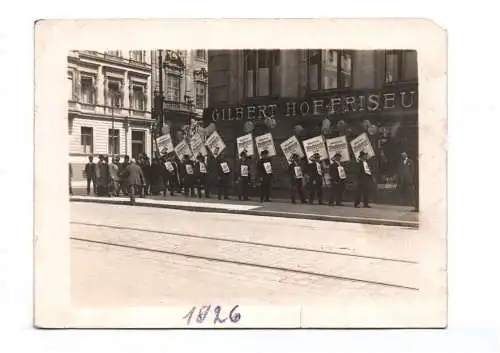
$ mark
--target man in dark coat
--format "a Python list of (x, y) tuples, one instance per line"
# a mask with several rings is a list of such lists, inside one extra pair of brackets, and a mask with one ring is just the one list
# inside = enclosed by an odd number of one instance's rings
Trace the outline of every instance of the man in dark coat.
[(291, 186), (291, 201), (294, 205), (296, 202), (296, 195), (298, 194), (300, 198), (301, 203), (306, 203), (306, 200), (304, 194), (303, 181), (304, 183), (304, 170), (298, 154), (294, 153), (291, 158), (289, 167), (289, 171)]
[(195, 171), (194, 164), (189, 155), (184, 155), (183, 158), (181, 172), (182, 180), (184, 189), (184, 193), (185, 197), (190, 197), (188, 196), (194, 197), (195, 195), (194, 187), (195, 183)]
[(163, 169), (158, 158), (154, 157), (152, 161), (152, 164), (150, 168), (150, 175), (151, 194), (157, 196), (155, 195), (159, 195), (161, 190), (162, 190), (163, 178)]
[(270, 193), (272, 178), (272, 166), (271, 161), (269, 157), (269, 151), (264, 149), (261, 153), (261, 159), (257, 163), (257, 171), (261, 187), (260, 202), (264, 201), (269, 202), (270, 200)]
[(87, 195), (90, 195), (90, 184), (92, 183), (93, 190), (94, 194), (97, 194), (97, 190), (96, 179), (95, 169), (96, 165), (93, 161), (93, 156), (89, 156), (88, 158), (89, 162), (85, 165), (84, 172), (84, 176), (86, 177), (87, 183)]
[(246, 151), (242, 151), (240, 154), (239, 166), (235, 171), (236, 179), (238, 186), (238, 199), (240, 200), (249, 201), (248, 193), (249, 185), (251, 178), (249, 159)]
[(125, 172), (127, 183), (129, 189), (130, 201), (131, 205), (135, 205), (135, 196), (137, 192), (144, 184), (144, 175), (141, 167), (137, 164), (135, 159), (132, 159)]
[(127, 168), (130, 163), (130, 158), (127, 154), (124, 158), (124, 162), (120, 164), (119, 165), (119, 171), (118, 169), (120, 184), (120, 188), (124, 195), (128, 197), (128, 183), (126, 173)]
[(228, 189), (230, 181), (231, 170), (229, 166), (228, 162), (225, 158), (223, 152), (222, 152), (216, 156), (216, 177), (218, 192), (218, 199), (220, 200), (223, 194), (225, 200), (229, 199), (228, 194)]
[(204, 188), (205, 198), (210, 198), (208, 172), (207, 163), (206, 165), (204, 156), (200, 153), (197, 157), (197, 160), (195, 164), (195, 174), (197, 189), (198, 197), (201, 198), (201, 189)]
[(321, 163), (319, 153), (315, 153), (311, 158), (312, 162), (307, 165), (307, 171), (309, 178), (308, 189), (309, 187), (309, 204), (313, 204), (315, 196), (316, 195), (318, 199), (318, 204), (323, 204), (322, 199), (323, 174), (323, 167)]
[(97, 188), (97, 195), (99, 196), (103, 196), (107, 195), (107, 190), (109, 183), (109, 169), (108, 165), (105, 160), (104, 155), (99, 155), (99, 160), (97, 164), (96, 165), (95, 169)]
[(343, 194), (345, 189), (345, 184), (347, 180), (347, 176), (344, 167), (341, 163), (341, 155), (338, 151), (334, 156), (333, 160), (329, 167), (329, 172), (331, 180), (331, 192), (330, 196), (329, 205), (333, 206), (334, 204), (338, 206), (343, 206), (342, 201)]
[(174, 196), (176, 191), (178, 190), (179, 184), (179, 167), (176, 161), (174, 156), (170, 156), (164, 163), (166, 171), (165, 178), (165, 188), (164, 193), (166, 197), (167, 187), (170, 192), (170, 196)]
[(419, 203), (418, 196), (416, 190), (416, 173), (415, 166), (412, 160), (408, 158), (407, 154), (408, 153), (404, 152), (400, 155), (402, 159), (399, 168), (398, 176), (399, 182), (399, 186), (401, 191), (405, 197), (407, 203), (414, 207), (413, 211), (418, 213), (419, 209)]
[(369, 165), (367, 160), (368, 154), (362, 150), (359, 155), (359, 159), (356, 166), (357, 172), (357, 187), (354, 206), (358, 208), (362, 198), (365, 208), (372, 208), (369, 204), (369, 197), (372, 186), (373, 180), (373, 176)]

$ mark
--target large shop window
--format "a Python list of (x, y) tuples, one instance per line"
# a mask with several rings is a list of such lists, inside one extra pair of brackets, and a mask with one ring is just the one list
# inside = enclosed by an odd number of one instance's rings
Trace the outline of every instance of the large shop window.
[(119, 155), (120, 147), (120, 137), (119, 130), (117, 129), (109, 129), (108, 132), (108, 154), (111, 155)]
[(169, 101), (176, 102), (180, 102), (180, 95), (181, 77), (177, 75), (172, 74), (168, 74), (167, 77), (167, 100)]
[(112, 107), (121, 107), (122, 105), (121, 95), (120, 88), (121, 83), (117, 81), (112, 81), (108, 83), (108, 98), (107, 96), (108, 105)]
[(82, 76), (81, 79), (81, 99), (82, 103), (89, 104), (94, 104), (94, 80), (92, 77), (88, 76)]
[(140, 130), (132, 130), (132, 158), (138, 158), (139, 156), (140, 155), (145, 153), (145, 132)]
[(142, 111), (145, 110), (145, 100), (144, 89), (142, 86), (134, 85), (132, 89), (132, 106), (134, 109)]
[(91, 127), (83, 127), (82, 125), (81, 130), (81, 143), (82, 153), (87, 154), (93, 154), (93, 128)]
[(307, 55), (308, 71), (308, 86), (311, 91), (323, 90), (352, 87), (352, 54), (350, 51), (329, 49), (327, 50), (309, 50)]
[(196, 108), (199, 109), (204, 109), (206, 104), (205, 105), (206, 99), (206, 84), (202, 82), (197, 82), (196, 85)]
[(245, 89), (246, 97), (261, 97), (279, 93), (280, 65), (280, 50), (250, 50), (244, 52), (245, 60)]
[(415, 81), (418, 79), (418, 75), (417, 52), (414, 50), (391, 50), (385, 52), (385, 83), (393, 83)]

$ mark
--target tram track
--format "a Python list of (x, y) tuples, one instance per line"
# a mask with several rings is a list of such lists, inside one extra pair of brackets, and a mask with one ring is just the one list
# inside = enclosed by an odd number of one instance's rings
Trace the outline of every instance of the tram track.
[[(174, 248), (163, 249), (158, 246), (145, 246), (144, 244), (134, 243), (134, 239), (116, 235), (108, 237), (112, 239), (93, 239), (83, 236), (73, 236), (69, 238), (75, 241), (98, 244), (106, 246), (123, 248), (131, 250), (177, 256), (186, 258), (238, 265), (305, 275), (334, 280), (354, 282), (372, 285), (403, 289), (417, 292), (417, 287), (384, 281), (359, 278), (359, 276), (351, 276), (335, 273), (329, 273), (315, 270), (306, 264), (304, 268), (300, 265), (289, 263), (282, 264), (262, 263), (267, 261), (249, 261), (243, 256), (236, 254), (236, 258), (230, 258), (222, 256), (214, 256), (199, 251), (178, 251)], [(83, 222), (70, 222), (77, 226), (98, 228), (103, 231), (114, 232), (126, 232), (154, 234), (164, 237), (174, 237), (182, 239), (191, 239), (195, 241), (204, 241), (223, 242), (228, 244), (244, 246), (246, 252), (254, 252), (256, 247), (267, 250), (274, 249), (278, 251), (289, 251), (305, 253), (310, 255), (340, 257), (355, 258), (365, 262), (367, 267), (374, 262), (400, 264), (406, 266), (415, 266), (417, 262), (407, 260), (386, 258), (316, 249), (305, 248), (251, 241), (216, 237), (203, 235), (168, 232), (157, 230), (98, 224)], [(214, 249), (219, 249), (214, 245)]]

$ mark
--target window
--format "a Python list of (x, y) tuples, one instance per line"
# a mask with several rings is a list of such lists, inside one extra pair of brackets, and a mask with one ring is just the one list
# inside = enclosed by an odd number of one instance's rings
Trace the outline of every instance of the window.
[(245, 51), (245, 85), (246, 97), (261, 97), (279, 93), (279, 66), (280, 50), (253, 50), (251, 51)]
[(109, 129), (108, 132), (108, 154), (111, 155), (119, 155), (120, 147), (120, 141), (119, 130), (117, 129)]
[(106, 51), (105, 54), (118, 57), (122, 57), (121, 51), (117, 50), (113, 51)]
[(132, 105), (133, 109), (140, 110), (142, 111), (145, 110), (145, 103), (144, 88), (141, 86), (135, 85), (133, 86), (132, 97)]
[(145, 51), (133, 50), (135, 51), (131, 51), (130, 56), (131, 59), (138, 62), (145, 62), (146, 51), (145, 53)]
[(166, 91), (167, 100), (170, 101), (179, 102), (180, 100), (180, 88), (181, 82), (180, 76), (169, 74), (167, 76), (167, 93)]
[(196, 51), (195, 55), (197, 59), (204, 60), (202, 61), (206, 60), (206, 51), (204, 50), (196, 50)]
[(82, 76), (81, 79), (81, 101), (86, 104), (94, 104), (94, 86), (93, 81), (95, 80), (91, 77), (87, 76)]
[(196, 108), (199, 109), (203, 109), (205, 108), (206, 94), (206, 84), (201, 82), (197, 82), (196, 85)]
[(68, 77), (68, 100), (73, 100), (73, 78), (71, 74), (69, 74)]
[(143, 131), (136, 130), (132, 130), (132, 158), (138, 158), (139, 155), (145, 153), (145, 132)]
[(411, 81), (417, 80), (418, 76), (417, 67), (417, 52), (413, 50), (392, 50), (390, 51), (386, 51), (385, 56), (385, 83), (393, 83)]
[(81, 127), (81, 141), (82, 153), (87, 154), (93, 154), (93, 128), (91, 127)]
[(330, 50), (308, 50), (308, 88), (313, 91), (352, 87), (352, 53), (348, 51), (328, 49)]
[(121, 83), (117, 81), (111, 81), (109, 82), (108, 83), (108, 95), (107, 99), (108, 103), (108, 106), (116, 107), (120, 107), (122, 106), (122, 102), (120, 89)]

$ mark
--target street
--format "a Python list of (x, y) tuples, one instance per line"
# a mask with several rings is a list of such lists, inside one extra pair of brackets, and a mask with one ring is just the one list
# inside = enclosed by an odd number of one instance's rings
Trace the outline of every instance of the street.
[(155, 208), (71, 202), (71, 217), (72, 301), (77, 306), (107, 307), (176, 305), (204, 301), (212, 302), (237, 301), (251, 305), (272, 304), (289, 305), (363, 299), (414, 299), (428, 289), (436, 290), (435, 283), (423, 278), (421, 266), (423, 239), (416, 230), (393, 227), (241, 215), (194, 212)]

